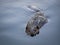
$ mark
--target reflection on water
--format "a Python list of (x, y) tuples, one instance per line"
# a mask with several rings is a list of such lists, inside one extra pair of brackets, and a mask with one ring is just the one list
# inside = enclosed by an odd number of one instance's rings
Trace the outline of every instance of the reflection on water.
[[(59, 1), (55, 0), (50, 0), (52, 1), (48, 0), (44, 1), (45, 0), (36, 0), (34, 1), (30, 0), (26, 1), (22, 0), (15, 1), (17, 0), (9, 0), (11, 1), (7, 0), (1, 0), (0, 3), (0, 45), (59, 45), (59, 31), (58, 33), (59, 29), (58, 30), (59, 26), (59, 22), (58, 24), (59, 20), (58, 18), (60, 13), (59, 13), (60, 11), (59, 8), (60, 10)], [(40, 34), (35, 37), (30, 37), (26, 35), (25, 30), (25, 29), (27, 22), (31, 17), (34, 13), (28, 10), (26, 10), (28, 9), (23, 6), (26, 6), (28, 4), (33, 4), (44, 10), (48, 7), (51, 7), (47, 9), (49, 10), (44, 11), (45, 17), (46, 15), (49, 21), (48, 23), (44, 25), (41, 29)], [(51, 6), (52, 5), (54, 6)]]

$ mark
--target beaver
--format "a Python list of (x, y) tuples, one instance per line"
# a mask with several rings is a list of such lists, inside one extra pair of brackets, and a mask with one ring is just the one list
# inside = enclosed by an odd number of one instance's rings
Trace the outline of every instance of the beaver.
[(32, 37), (37, 35), (38, 33), (39, 35), (39, 30), (40, 30), (42, 26), (48, 22), (47, 18), (44, 16), (44, 14), (39, 11), (35, 13), (33, 17), (31, 17), (31, 18), (28, 22), (26, 26), (26, 30), (24, 31), (28, 34), (26, 35), (30, 35)]

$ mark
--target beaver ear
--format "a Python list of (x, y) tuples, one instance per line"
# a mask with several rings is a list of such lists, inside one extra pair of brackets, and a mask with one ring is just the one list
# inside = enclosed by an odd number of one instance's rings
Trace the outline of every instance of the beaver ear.
[(26, 27), (26, 31), (28, 29), (27, 25)]
[(30, 31), (27, 25), (26, 27), (26, 32), (30, 32)]
[(27, 32), (28, 28), (26, 25), (26, 30), (25, 31), (27, 34), (28, 30)]

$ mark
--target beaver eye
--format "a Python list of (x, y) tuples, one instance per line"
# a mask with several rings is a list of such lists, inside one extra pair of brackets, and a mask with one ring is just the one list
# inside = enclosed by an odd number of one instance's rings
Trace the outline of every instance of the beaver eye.
[(36, 28), (39, 29), (38, 25)]

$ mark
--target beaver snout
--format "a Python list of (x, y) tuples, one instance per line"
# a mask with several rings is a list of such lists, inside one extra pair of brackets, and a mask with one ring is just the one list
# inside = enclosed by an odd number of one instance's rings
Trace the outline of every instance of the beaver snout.
[(29, 35), (32, 37), (35, 35), (33, 34)]

